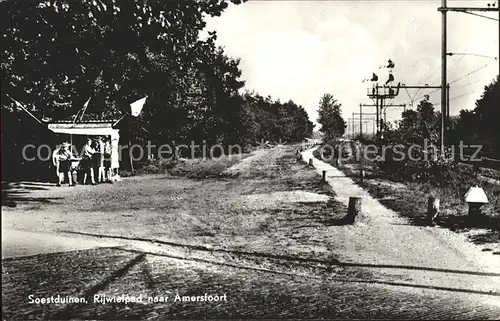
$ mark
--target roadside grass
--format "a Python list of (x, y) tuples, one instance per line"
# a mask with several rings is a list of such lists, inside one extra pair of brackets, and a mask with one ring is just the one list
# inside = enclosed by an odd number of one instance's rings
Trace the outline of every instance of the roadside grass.
[[(432, 196), (439, 198), (441, 211), (436, 220), (436, 224), (456, 232), (472, 232), (468, 236), (471, 241), (478, 244), (500, 243), (500, 185), (481, 178), (463, 179), (463, 183), (458, 186), (437, 187), (429, 182), (396, 182), (386, 177), (378, 170), (373, 162), (351, 160), (342, 164), (339, 169), (367, 191), (383, 205), (410, 219), (413, 225), (426, 225), (427, 197)], [(463, 198), (469, 187), (476, 185), (482, 187), (490, 202), (482, 207), (482, 216), (471, 218), (468, 214), (468, 207)], [(497, 171), (487, 169), (483, 169), (481, 174), (486, 174), (490, 177), (497, 175)], [(365, 169), (365, 179), (361, 183), (360, 174), (360, 168)], [(325, 159), (325, 161), (335, 166), (334, 160)], [(316, 158), (321, 156), (318, 149), (315, 153)]]

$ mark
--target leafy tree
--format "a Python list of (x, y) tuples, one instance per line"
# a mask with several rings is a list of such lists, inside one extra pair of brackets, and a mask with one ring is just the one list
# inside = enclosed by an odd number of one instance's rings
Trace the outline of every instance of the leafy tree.
[(265, 98), (257, 94), (250, 92), (243, 94), (243, 107), (241, 111), (240, 136), (243, 144), (254, 144), (261, 141), (288, 142), (298, 142), (312, 135), (313, 123), (309, 121), (307, 113), (303, 107), (298, 105), (291, 100), (283, 104), (279, 100), (274, 101), (269, 97)]
[(317, 121), (321, 126), (320, 130), (324, 135), (326, 140), (330, 140), (342, 136), (345, 132), (346, 124), (344, 120), (341, 115), (341, 104), (336, 101), (331, 94), (324, 94), (320, 100), (318, 112), (319, 116)]
[[(94, 97), (89, 113), (95, 113), (97, 117), (116, 116), (128, 110), (128, 103), (138, 95), (155, 93), (170, 85), (171, 91), (180, 92), (187, 77), (186, 73), (201, 51), (213, 48), (198, 39), (199, 32), (205, 27), (204, 16), (218, 16), (229, 5), (226, 0), (205, 1), (201, 0), (169, 1), (151, 0), (145, 1), (87, 0), (72, 1), (68, 0), (48, 1), (5, 1), (1, 3), (3, 45), (1, 70), (2, 74), (2, 91), (33, 107), (40, 115), (55, 118), (65, 118), (74, 114), (89, 97)], [(159, 60), (163, 61), (162, 77), (158, 77), (158, 70), (153, 64)], [(170, 84), (164, 79), (172, 76)]]
[[(217, 34), (209, 31), (207, 39), (199, 40), (199, 33), (206, 27), (205, 16), (219, 16), (230, 2), (238, 5), (242, 0), (194, 0), (176, 1), (150, 0), (144, 1), (88, 0), (13, 1), (1, 1), (3, 50), (0, 68), (2, 94), (7, 94), (24, 103), (40, 118), (66, 119), (74, 116), (88, 98), (92, 97), (85, 117), (97, 119), (109, 118), (115, 119), (129, 112), (129, 104), (136, 99), (149, 95), (141, 116), (130, 120), (130, 127), (144, 129), (157, 144), (197, 142), (233, 144), (237, 143), (254, 144), (262, 139), (276, 141), (299, 141), (311, 135), (313, 127), (304, 108), (291, 101), (284, 103), (254, 94), (239, 95), (244, 85), (238, 59), (229, 58), (215, 43)], [(8, 99), (2, 98), (3, 108), (9, 108)]]

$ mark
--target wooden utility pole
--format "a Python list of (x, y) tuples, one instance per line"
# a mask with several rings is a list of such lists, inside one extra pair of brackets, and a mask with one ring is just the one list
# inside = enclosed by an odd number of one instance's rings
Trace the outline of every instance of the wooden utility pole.
[(353, 113), (353, 116), (357, 116), (356, 115), (360, 117), (359, 119), (360, 123), (360, 136), (362, 136), (362, 131), (363, 115), (375, 116), (377, 114), (375, 113), (363, 113), (362, 108), (363, 107), (375, 107), (375, 105), (370, 105), (360, 104), (360, 113)]
[(450, 121), (450, 108), (449, 104), (450, 98), (450, 85), (448, 82), (447, 87), (447, 91), (446, 95), (447, 99), (446, 106), (446, 116), (445, 114), (446, 120), (446, 130), (449, 131)]
[(379, 94), (378, 90), (379, 88), (377, 83), (376, 92), (376, 104), (375, 102), (376, 108), (376, 129), (377, 133), (374, 135), (377, 135), (380, 129), (379, 126)]
[[(446, 104), (447, 100), (446, 96), (447, 74), (447, 17), (446, 15), (447, 11), (443, 9), (442, 14), (442, 25), (441, 58), (442, 62), (441, 69), (441, 151), (444, 152), (445, 129), (446, 109)], [(446, 9), (447, 5), (447, 0), (442, 0), (442, 8)]]
[[(447, 117), (449, 117), (449, 107), (447, 104), (448, 98), (449, 85), (447, 85), (447, 51), (447, 26), (446, 13), (449, 11), (461, 12), (465, 13), (474, 14), (473, 12), (499, 12), (499, 51), (497, 58), (499, 62), (499, 76), (500, 74), (500, 3), (497, 3), (496, 7), (490, 4), (486, 7), (447, 7), (447, 0), (442, 0), (442, 6), (437, 10), (442, 12), (442, 52), (441, 89), (441, 108), (442, 114), (441, 125), (441, 148), (444, 149), (445, 135), (445, 128), (447, 121)], [(488, 19), (490, 17), (481, 16)]]
[(362, 104), (360, 104), (360, 138), (362, 138), (362, 115), (363, 117), (362, 108)]

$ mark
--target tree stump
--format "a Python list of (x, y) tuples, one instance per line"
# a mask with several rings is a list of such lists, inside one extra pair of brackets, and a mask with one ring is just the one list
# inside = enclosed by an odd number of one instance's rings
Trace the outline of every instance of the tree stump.
[(440, 208), (440, 200), (434, 197), (430, 196), (428, 199), (427, 214), (427, 219), (428, 223), (431, 227), (435, 225), (434, 221), (437, 216), (438, 216)]
[(346, 219), (346, 223), (350, 224), (354, 223), (355, 219), (355, 218), (361, 211), (361, 198), (359, 197), (350, 197), (349, 200), (347, 215), (345, 218)]

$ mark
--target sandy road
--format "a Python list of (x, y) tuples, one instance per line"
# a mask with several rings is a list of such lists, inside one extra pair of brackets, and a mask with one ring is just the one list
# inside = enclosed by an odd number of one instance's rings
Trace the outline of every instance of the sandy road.
[[(389, 216), (379, 221), (369, 218), (353, 226), (331, 226), (324, 216), (343, 215), (344, 207), (326, 207), (330, 194), (324, 194), (315, 183), (320, 178), (304, 165), (296, 163), (290, 147), (280, 146), (256, 152), (231, 169), (239, 177), (228, 180), (188, 180), (157, 176), (135, 177), (116, 185), (93, 188), (36, 190), (26, 193), (27, 201), (19, 200), (18, 207), (2, 214), (4, 226), (26, 231), (9, 240), (16, 245), (15, 238), (28, 238), (13, 256), (33, 255), (38, 251), (45, 254), (4, 261), (5, 312), (14, 319), (25, 319), (29, 315), (98, 319), (111, 318), (119, 319), (224, 318), (304, 318), (497, 319), (500, 314), (498, 295), (486, 294), (496, 288), (484, 285), (483, 279), (495, 276), (480, 274), (474, 265), (458, 266), (424, 257), (428, 245), (447, 260), (463, 261), (453, 248), (409, 227), (393, 224)], [(25, 298), (28, 293), (52, 294), (59, 293), (90, 296), (100, 293), (146, 295), (201, 294), (208, 292), (226, 292), (231, 302), (214, 304), (97, 305), (74, 305), (55, 307), (26, 305)], [(345, 186), (336, 191), (340, 201), (347, 190)], [(32, 204), (37, 197), (54, 202)], [(101, 204), (109, 203), (107, 213)], [(423, 246), (419, 246), (420, 238), (424, 239)], [(30, 236), (27, 231), (38, 232)]]

